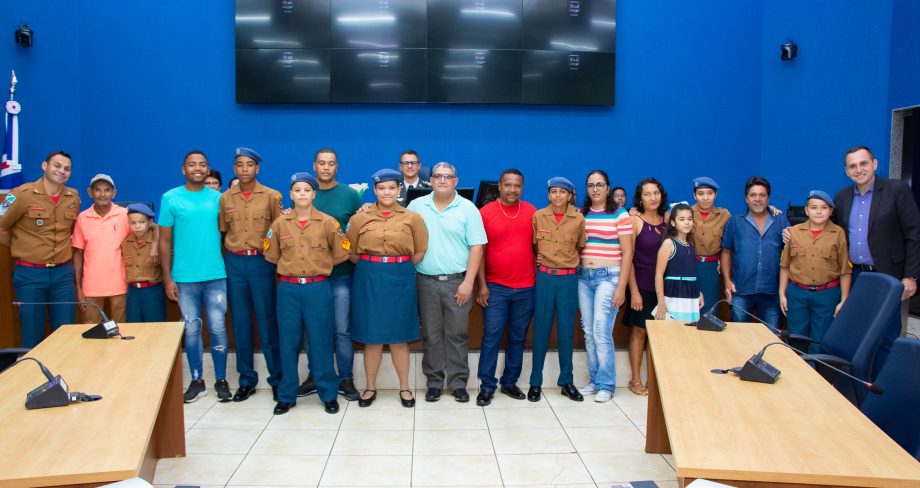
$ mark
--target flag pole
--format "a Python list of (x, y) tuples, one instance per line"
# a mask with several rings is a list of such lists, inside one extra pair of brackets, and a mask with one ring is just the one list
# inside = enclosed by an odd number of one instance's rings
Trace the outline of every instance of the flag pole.
[(15, 90), (15, 86), (18, 82), (14, 70), (11, 70), (11, 74), (10, 89), (9, 88), (10, 96), (10, 100), (14, 99)]

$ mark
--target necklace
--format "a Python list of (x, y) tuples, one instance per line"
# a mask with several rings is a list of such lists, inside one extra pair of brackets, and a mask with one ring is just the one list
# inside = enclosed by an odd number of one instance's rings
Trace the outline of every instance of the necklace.
[(518, 216), (520, 212), (521, 206), (521, 202), (519, 201), (517, 206), (517, 210), (515, 214), (513, 216), (509, 216), (503, 209), (504, 205), (500, 202), (499, 201), (499, 206), (500, 210), (504, 216), (510, 219), (516, 219)]

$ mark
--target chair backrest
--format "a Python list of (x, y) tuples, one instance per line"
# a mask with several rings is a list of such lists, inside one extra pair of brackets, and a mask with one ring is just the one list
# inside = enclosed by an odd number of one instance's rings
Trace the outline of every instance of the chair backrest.
[(885, 392), (881, 395), (869, 394), (862, 403), (860, 410), (881, 429), (914, 457), (920, 460), (920, 416), (917, 412), (920, 407), (920, 340), (916, 339), (900, 338), (895, 340), (889, 356), (874, 384), (883, 388)]
[(885, 332), (889, 327), (897, 327), (900, 331), (900, 300), (904, 286), (902, 282), (885, 273), (863, 272), (855, 282), (851, 292), (837, 316), (830, 325), (820, 343), (821, 351), (846, 359), (852, 363), (851, 371), (853, 375), (870, 380), (874, 375), (873, 367), (876, 354)]
[(0, 349), (0, 372), (1, 372), (14, 363), (22, 356), (29, 352), (29, 348), (7, 348), (3, 349)]

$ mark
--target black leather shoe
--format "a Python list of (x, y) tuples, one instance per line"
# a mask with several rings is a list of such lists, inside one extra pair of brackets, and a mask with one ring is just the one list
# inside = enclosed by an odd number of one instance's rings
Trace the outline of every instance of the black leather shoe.
[(297, 397), (304, 397), (316, 393), (317, 389), (316, 385), (314, 381), (311, 377), (308, 377), (302, 384), (298, 386), (297, 391)]
[[(410, 408), (414, 408), (416, 401), (410, 390), (400, 390), (399, 394), (401, 403), (403, 407)], [(410, 398), (406, 399), (402, 394), (407, 392)]]
[(245, 385), (241, 385), (240, 387), (234, 395), (232, 399), (233, 402), (241, 402), (246, 400), (257, 391), (254, 386)]
[(338, 413), (340, 408), (337, 400), (333, 399), (332, 401), (324, 402), (324, 408), (326, 413), (333, 414)]
[(561, 387), (561, 391), (562, 395), (574, 401), (580, 402), (584, 400), (582, 395), (573, 384), (566, 384)]
[(278, 401), (278, 388), (277, 386), (273, 386), (272, 389), (272, 395), (273, 401)]
[(278, 402), (275, 407), (273, 411), (274, 415), (282, 415), (288, 412), (295, 404), (293, 403)]
[(540, 400), (541, 396), (541, 387), (531, 385), (527, 394), (528, 401), (532, 402), (536, 402)]
[(494, 391), (486, 391), (484, 390), (479, 392), (475, 403), (479, 406), (486, 406), (490, 405), (494, 395)]
[(468, 393), (465, 389), (460, 388), (453, 390), (452, 394), (457, 402), (465, 403), (469, 401), (470, 397)]
[(377, 394), (377, 390), (365, 390), (365, 393), (369, 392), (373, 392), (373, 395), (367, 398), (364, 398), (363, 395), (359, 398), (358, 403), (359, 407), (368, 407), (373, 404), (376, 398)]
[(508, 386), (501, 386), (500, 392), (514, 399), (519, 400), (525, 400), (526, 396), (520, 388), (515, 385)]
[(442, 391), (440, 388), (430, 387), (427, 391), (425, 395), (426, 402), (437, 402), (441, 395)]

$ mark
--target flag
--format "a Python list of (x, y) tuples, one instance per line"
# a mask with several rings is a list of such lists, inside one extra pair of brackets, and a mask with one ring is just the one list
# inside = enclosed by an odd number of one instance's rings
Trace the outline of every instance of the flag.
[(23, 184), (23, 178), (19, 156), (19, 142), (18, 117), (21, 107), (19, 103), (15, 100), (11, 100), (6, 103), (5, 122), (5, 133), (2, 157), (0, 161), (0, 192), (7, 192)]

